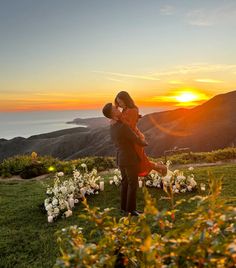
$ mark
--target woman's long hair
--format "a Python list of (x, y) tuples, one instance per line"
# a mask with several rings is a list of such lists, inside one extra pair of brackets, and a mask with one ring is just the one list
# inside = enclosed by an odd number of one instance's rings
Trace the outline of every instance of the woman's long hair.
[(117, 98), (121, 99), (123, 101), (127, 108), (135, 108), (139, 109), (138, 108), (135, 104), (133, 99), (131, 97), (128, 92), (124, 91), (122, 91), (118, 93), (115, 99), (115, 103), (118, 107), (119, 106), (117, 100)]

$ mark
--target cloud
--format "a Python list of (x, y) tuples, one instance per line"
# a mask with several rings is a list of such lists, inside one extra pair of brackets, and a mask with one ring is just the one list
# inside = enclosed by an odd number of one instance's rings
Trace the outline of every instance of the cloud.
[(171, 80), (167, 82), (170, 84), (183, 84), (183, 82), (178, 80)]
[(123, 80), (119, 79), (118, 79), (107, 77), (106, 79), (111, 81), (118, 82), (125, 82)]
[(162, 6), (160, 9), (160, 13), (163, 15), (168, 15), (166, 16), (171, 15), (172, 15), (174, 14), (176, 10), (174, 6), (168, 5), (164, 5), (166, 6)]
[(209, 26), (207, 27), (212, 26), (217, 24), (228, 23), (236, 22), (236, 4), (235, 2), (231, 2), (226, 5), (224, 2), (224, 6), (222, 6), (210, 9), (210, 8), (206, 9), (200, 8), (202, 9), (197, 9), (187, 12), (185, 19), (190, 25), (199, 26)]
[(205, 78), (203, 79), (195, 79), (194, 81), (202, 83), (223, 83), (223, 81), (221, 80), (217, 80)]
[[(105, 75), (105, 78), (113, 81), (120, 82), (124, 82), (126, 81), (118, 78), (132, 78), (146, 80), (154, 81), (158, 81), (170, 84), (177, 85), (184, 84), (185, 79), (191, 79), (196, 82), (203, 83), (224, 83), (224, 81), (216, 79), (218, 73), (222, 74), (226, 73), (228, 78), (230, 76), (235, 78), (236, 68), (236, 64), (219, 64), (197, 63), (192, 64), (184, 65), (178, 65), (166, 70), (162, 70), (142, 75), (122, 73), (116, 72), (94, 71), (92, 72), (99, 74)], [(209, 76), (212, 78), (204, 78)]]
[(93, 71), (93, 72), (102, 74), (116, 76), (120, 77), (133, 78), (148, 80), (154, 80), (156, 81), (161, 79), (155, 77), (144, 75), (129, 74), (121, 73), (112, 72), (98, 71)]
[(203, 73), (216, 72), (220, 71), (222, 72), (226, 71), (233, 74), (235, 71), (236, 73), (236, 65), (234, 64), (217, 64), (199, 63), (192, 63), (194, 64), (184, 65), (180, 65), (176, 66), (169, 70), (165, 71), (154, 72), (148, 76), (155, 77), (159, 77), (170, 76), (181, 75), (192, 74)]

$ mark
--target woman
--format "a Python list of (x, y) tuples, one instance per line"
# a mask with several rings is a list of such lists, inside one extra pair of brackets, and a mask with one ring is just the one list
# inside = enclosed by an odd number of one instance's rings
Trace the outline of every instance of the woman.
[[(120, 91), (117, 95), (115, 99), (115, 105), (118, 107), (122, 108), (122, 113), (121, 113), (119, 118), (123, 123), (128, 125), (141, 139), (145, 139), (144, 135), (143, 135), (137, 127), (137, 123), (139, 118), (140, 118), (139, 111), (138, 107), (135, 104), (133, 100), (130, 96), (128, 92), (124, 91)], [(155, 170), (161, 174), (162, 176), (166, 176), (167, 170), (166, 166), (160, 163), (155, 163), (149, 160), (144, 151), (143, 147), (139, 146), (140, 145), (135, 144), (135, 149), (141, 161), (140, 160), (139, 176), (145, 176), (149, 174), (151, 170)]]

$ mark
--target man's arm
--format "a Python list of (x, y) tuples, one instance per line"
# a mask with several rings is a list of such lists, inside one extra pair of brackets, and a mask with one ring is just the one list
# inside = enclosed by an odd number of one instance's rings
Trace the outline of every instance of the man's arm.
[(133, 132), (131, 128), (124, 124), (123, 125), (124, 133), (127, 139), (129, 139), (131, 142), (136, 143), (141, 146), (146, 146), (149, 144), (145, 141), (147, 140), (142, 140), (134, 131)]

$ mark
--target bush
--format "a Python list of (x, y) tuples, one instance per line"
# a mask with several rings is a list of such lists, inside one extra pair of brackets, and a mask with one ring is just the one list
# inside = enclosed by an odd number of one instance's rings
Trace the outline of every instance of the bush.
[[(167, 197), (171, 201), (172, 207), (170, 210), (158, 211), (154, 200), (144, 187), (145, 203), (144, 214), (136, 218), (128, 217), (123, 217), (118, 221), (109, 215), (109, 208), (102, 211), (96, 207), (90, 208), (86, 201), (84, 201), (85, 209), (87, 213), (80, 216), (86, 219), (85, 220), (93, 223), (95, 228), (90, 235), (91, 239), (98, 242), (90, 243), (83, 235), (82, 229), (76, 226), (72, 226), (62, 230), (59, 234), (58, 241), (60, 245), (61, 253), (57, 260), (55, 267), (114, 267), (117, 260), (121, 261), (123, 266), (132, 267), (148, 267), (146, 268), (158, 267), (235, 267), (236, 261), (236, 222), (235, 224), (236, 211), (234, 207), (226, 203), (220, 196), (222, 182), (222, 178), (218, 179), (209, 174), (209, 182), (210, 192), (208, 196), (195, 196), (187, 201), (183, 200), (178, 200), (175, 204), (173, 193), (166, 188)], [(178, 218), (178, 206), (184, 206), (186, 202), (197, 202), (197, 206), (195, 210), (184, 214), (182, 218)]]
[[(56, 172), (56, 166), (60, 161), (57, 159), (50, 156), (37, 156), (37, 154), (33, 152), (31, 155), (16, 155), (16, 156), (5, 159), (3, 161), (0, 165), (0, 174), (4, 177), (10, 177), (16, 175), (26, 174), (28, 172), (30, 175), (31, 169), (35, 169), (31, 172), (33, 173), (42, 175), (42, 172), (44, 172), (43, 174), (49, 173), (49, 169), (50, 167), (54, 167)], [(40, 163), (40, 165), (35, 165), (35, 161), (41, 162)], [(37, 169), (38, 171), (35, 170)]]
[[(68, 175), (72, 174), (73, 170), (74, 165), (77, 169), (81, 169), (81, 164), (85, 162), (90, 172), (94, 167), (99, 171), (110, 169), (116, 167), (115, 160), (113, 157), (87, 157), (79, 159), (67, 161), (62, 161), (56, 158), (49, 156), (38, 156), (35, 152), (30, 155), (19, 155), (5, 159), (0, 165), (0, 172), (1, 176), (6, 177), (10, 177), (16, 175), (21, 175), (25, 178), (29, 178), (31, 177), (40, 175), (52, 172), (59, 172), (61, 171)], [(35, 165), (35, 161), (38, 161), (38, 165)]]
[(0, 166), (1, 174), (4, 177), (10, 177), (14, 175), (18, 175), (24, 170), (25, 166), (29, 165), (31, 162), (32, 161), (31, 156), (25, 155), (16, 155), (18, 156), (11, 157), (4, 160), (3, 161)]
[(22, 171), (20, 172), (20, 176), (24, 179), (30, 179), (47, 173), (48, 172), (47, 169), (43, 163), (39, 162), (34, 162), (24, 167)]
[[(228, 147), (230, 148), (226, 148), (212, 151), (213, 152), (196, 152), (184, 153), (167, 156), (167, 159), (171, 161), (173, 165), (178, 164), (203, 163), (202, 162), (210, 163), (218, 161), (226, 161), (232, 159), (236, 159), (236, 148), (234, 147)], [(161, 161), (165, 161), (164, 157), (162, 157), (157, 159), (157, 160)]]

